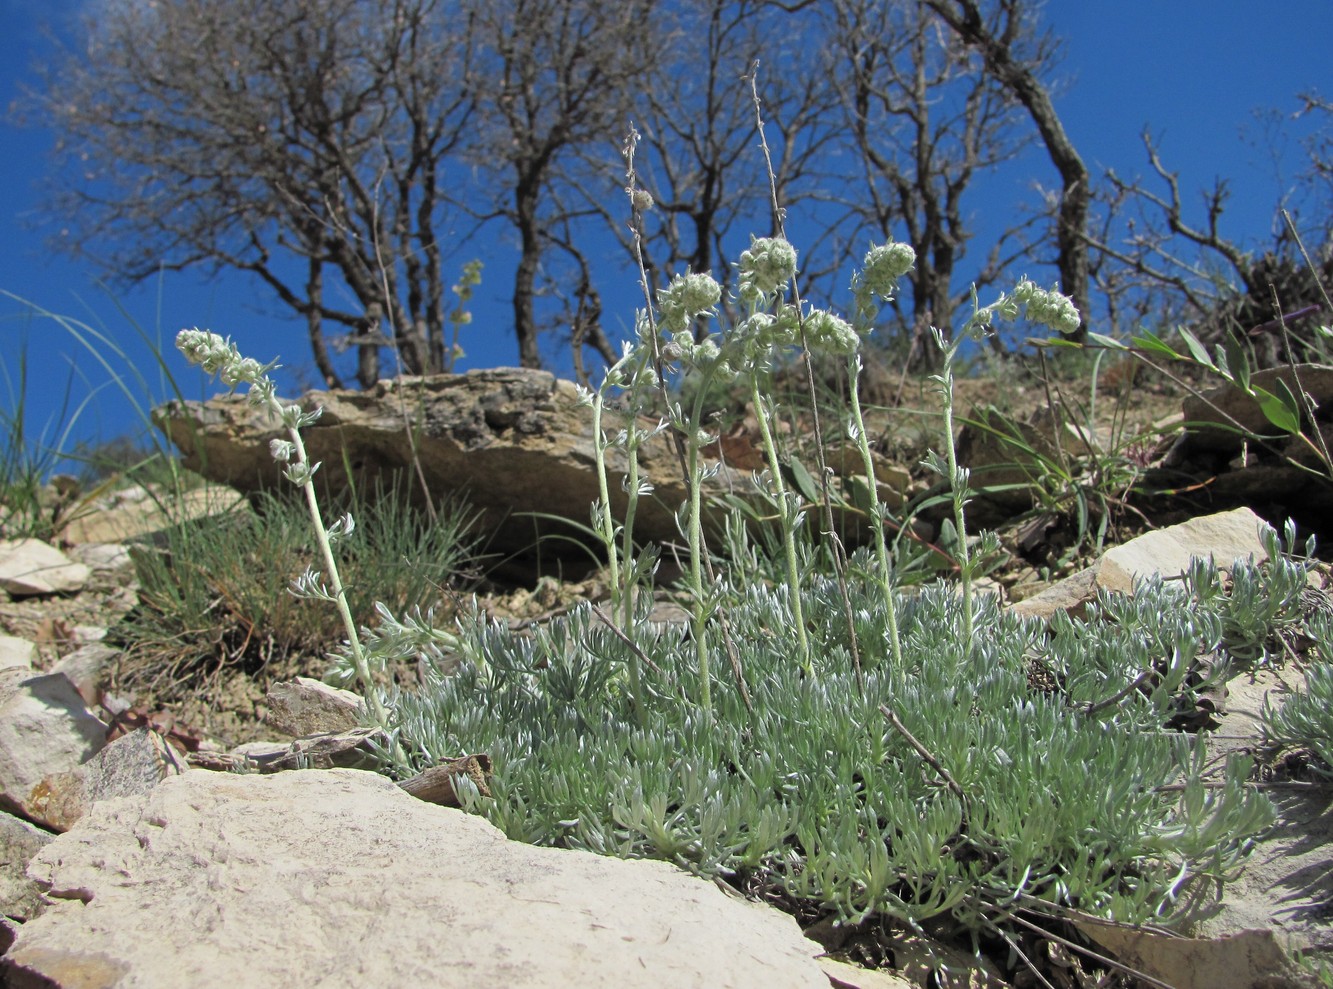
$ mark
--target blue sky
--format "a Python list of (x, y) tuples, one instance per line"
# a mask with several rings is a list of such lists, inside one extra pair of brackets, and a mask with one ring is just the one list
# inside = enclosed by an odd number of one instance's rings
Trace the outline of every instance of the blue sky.
[[(1297, 140), (1303, 123), (1290, 121), (1297, 91), (1314, 89), (1333, 97), (1327, 50), (1333, 38), (1333, 1), (1295, 0), (1262, 5), (1234, 0), (1050, 0), (1044, 19), (1065, 41), (1064, 88), (1055, 102), (1067, 129), (1094, 174), (1109, 166), (1126, 176), (1147, 171), (1139, 136), (1146, 126), (1159, 140), (1163, 157), (1179, 175), (1189, 204), (1219, 176), (1230, 179), (1234, 195), (1222, 225), (1224, 235), (1257, 247), (1271, 240), (1275, 206), (1299, 165)], [(96, 271), (47, 252), (37, 210), (52, 135), (40, 128), (20, 129), (4, 118), (0, 126), (0, 287), (43, 310), (81, 320), (124, 351), (123, 359), (106, 344), (97, 345), (111, 367), (106, 369), (68, 332), (30, 307), (0, 295), (0, 400), (13, 412), (20, 356), (25, 354), (30, 381), (26, 398), (30, 440), (54, 442), (72, 417), (59, 414), (67, 383), (75, 405), (91, 395), (71, 430), (71, 438), (106, 439), (140, 428), (139, 408), (167, 393), (151, 351), (134, 328), (167, 345), (169, 369), (190, 396), (214, 392), (169, 349), (177, 328), (198, 324), (235, 337), (248, 355), (264, 360), (276, 357), (297, 368), (310, 366), (304, 325), (263, 304), (261, 287), (241, 277), (206, 280), (189, 274), (168, 275), (153, 283), (109, 293), (95, 282)], [(8, 107), (47, 48), (40, 25), (74, 16), (82, 0), (0, 0), (0, 106)], [(499, 272), (489, 268), (473, 307), (476, 317), (464, 340), (468, 368), (518, 362), (509, 322), (507, 286)], [(992, 179), (998, 201), (1013, 200), (1011, 185), (1057, 184), (1049, 163), (1038, 153)], [(1280, 128), (1264, 130), (1253, 112), (1274, 108), (1286, 116)], [(607, 312), (608, 332), (632, 321), (632, 313)], [(117, 374), (133, 392), (127, 398), (111, 380)], [(1006, 217), (986, 217), (1000, 228)]]

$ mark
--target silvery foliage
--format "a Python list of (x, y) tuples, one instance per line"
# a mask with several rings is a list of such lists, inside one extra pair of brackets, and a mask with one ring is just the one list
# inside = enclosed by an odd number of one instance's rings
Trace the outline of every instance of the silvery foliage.
[(1333, 777), (1333, 618), (1326, 612), (1314, 617), (1309, 632), (1314, 641), (1314, 660), (1305, 667), (1305, 686), (1277, 701), (1271, 694), (1265, 697), (1262, 718), (1266, 743), (1276, 747), (1308, 750), (1316, 758), (1310, 764), (1311, 769), (1323, 776)]
[[(854, 584), (852, 594), (864, 681), (857, 683), (835, 584), (813, 576), (803, 590), (819, 667), (814, 677), (801, 674), (787, 596), (762, 583), (731, 575), (722, 587), (744, 669), (753, 697), (752, 714), (719, 672), (711, 720), (694, 703), (692, 646), (687, 628), (649, 622), (646, 601), (626, 630), (632, 647), (583, 607), (522, 637), (478, 616), (461, 631), (469, 654), (489, 658), (395, 701), (404, 736), (431, 759), (484, 750), (495, 760), (494, 799), (469, 798), (468, 807), (519, 840), (630, 857), (663, 858), (703, 875), (729, 878), (817, 903), (850, 922), (876, 913), (914, 925), (945, 913), (975, 930), (1001, 923), (1014, 903), (1062, 905), (1129, 921), (1168, 920), (1186, 907), (1185, 891), (1231, 875), (1273, 816), (1267, 799), (1245, 786), (1249, 760), (1233, 759), (1219, 781), (1204, 785), (1204, 739), (1162, 728), (1190, 687), (1194, 658), (1223, 647), (1226, 598), (1192, 596), (1178, 583), (1148, 582), (1132, 597), (1106, 598), (1082, 620), (1061, 616), (1049, 627), (1002, 612), (990, 597), (978, 601), (974, 646), (963, 648), (961, 611), (956, 592), (942, 583), (897, 601), (907, 674), (899, 681), (890, 666), (883, 602), (872, 579)], [(963, 798), (951, 791), (881, 715), (886, 704), (961, 786)], [(647, 658), (638, 705), (630, 697), (627, 672), (639, 653)]]

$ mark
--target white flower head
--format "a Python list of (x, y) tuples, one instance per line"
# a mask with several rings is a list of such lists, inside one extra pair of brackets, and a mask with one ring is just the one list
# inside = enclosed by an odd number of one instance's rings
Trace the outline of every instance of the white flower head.
[(241, 358), (238, 351), (230, 341), (215, 333), (195, 328), (181, 330), (178, 334), (176, 342), (177, 347), (189, 362), (199, 366), (210, 375), (220, 373), (224, 368), (240, 362)]
[(295, 446), (291, 441), (279, 438), (275, 438), (270, 441), (269, 447), (271, 456), (274, 460), (280, 462), (289, 462), (295, 452)]
[(677, 333), (687, 328), (691, 320), (700, 315), (711, 312), (721, 298), (721, 287), (711, 275), (704, 273), (689, 273), (676, 276), (667, 288), (658, 292), (658, 305), (663, 326), (668, 332)]
[(1019, 283), (1012, 296), (1015, 301), (1025, 306), (1028, 319), (1065, 334), (1074, 333), (1081, 324), (1080, 314), (1070, 298), (1054, 290), (1044, 290), (1029, 280), (1025, 279)]
[(883, 245), (872, 246), (865, 256), (859, 283), (868, 291), (882, 298), (891, 298), (896, 290), (898, 280), (914, 266), (916, 258), (914, 249), (908, 244), (891, 242)]
[(851, 324), (839, 317), (824, 310), (815, 310), (807, 315), (803, 323), (807, 345), (811, 351), (840, 355), (849, 355), (856, 352), (860, 343), (860, 338)]
[(738, 292), (740, 299), (749, 305), (774, 296), (787, 286), (795, 276), (797, 268), (797, 252), (793, 245), (781, 238), (754, 238), (749, 249), (742, 253), (737, 266), (740, 274)]

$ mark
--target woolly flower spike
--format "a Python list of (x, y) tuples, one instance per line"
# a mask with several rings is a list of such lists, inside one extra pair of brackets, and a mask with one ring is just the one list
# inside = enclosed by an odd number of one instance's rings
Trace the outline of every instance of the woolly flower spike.
[(268, 382), (267, 373), (274, 365), (262, 365), (252, 358), (242, 358), (234, 344), (229, 340), (209, 331), (196, 329), (180, 330), (177, 337), (176, 345), (189, 362), (199, 365), (206, 373), (218, 375), (223, 383), (234, 389), (238, 384), (248, 384), (263, 389)]
[(872, 246), (865, 257), (859, 283), (868, 291), (885, 299), (891, 298), (896, 290), (898, 280), (914, 266), (916, 258), (915, 251), (911, 246), (901, 243), (890, 243), (878, 246)]
[(658, 304), (663, 326), (669, 332), (673, 334), (685, 330), (694, 317), (711, 311), (721, 298), (721, 287), (711, 275), (695, 273), (676, 276), (667, 288), (658, 292)]
[(757, 238), (752, 240), (750, 248), (741, 255), (738, 265), (740, 276), (738, 292), (740, 299), (747, 304), (754, 304), (773, 296), (790, 282), (796, 273), (797, 253), (794, 247), (783, 238)]
[(1028, 319), (1066, 334), (1075, 332), (1081, 324), (1081, 318), (1071, 299), (1059, 292), (1044, 290), (1026, 278), (1018, 284), (1012, 295), (1013, 300), (1025, 306)]
[(807, 345), (811, 351), (845, 355), (855, 353), (859, 346), (860, 338), (852, 326), (840, 317), (823, 310), (814, 310), (805, 319), (803, 323)]
[(214, 333), (197, 329), (180, 330), (175, 344), (188, 361), (199, 366), (208, 374), (217, 374), (228, 368), (240, 365), (243, 360), (236, 348), (230, 341)]

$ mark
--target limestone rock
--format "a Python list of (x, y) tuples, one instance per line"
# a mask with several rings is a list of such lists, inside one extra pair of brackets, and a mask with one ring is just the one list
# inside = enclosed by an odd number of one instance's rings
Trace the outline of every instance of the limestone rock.
[[(534, 519), (514, 517), (522, 513), (540, 513), (587, 524), (589, 506), (599, 497), (590, 413), (580, 403), (575, 385), (538, 370), (490, 369), (382, 381), (366, 390), (312, 391), (299, 400), (301, 407), (323, 406), (323, 416), (302, 433), (311, 458), (325, 464), (315, 480), (330, 495), (342, 494), (351, 482), (364, 494), (400, 475), (412, 497), (419, 493), (404, 416), (411, 423), (419, 464), (433, 498), (463, 493), (482, 514), (480, 526), (491, 535), (491, 549), (524, 549), (534, 541)], [(237, 395), (203, 402), (172, 402), (154, 411), (155, 420), (180, 450), (184, 466), (248, 495), (286, 483), (269, 453), (269, 440), (280, 435), (280, 426)], [(635, 535), (648, 540), (679, 539), (672, 511), (685, 497), (674, 449), (661, 435), (641, 450), (641, 465), (657, 493), (639, 504)], [(610, 489), (613, 513), (622, 518), (626, 500), (622, 486), (623, 456), (612, 451)], [(724, 468), (710, 483), (717, 492), (750, 490), (749, 474)]]
[[(114, 545), (163, 530), (176, 523), (237, 510), (245, 503), (236, 492), (219, 485), (209, 485), (178, 494), (160, 493), (135, 486), (111, 492), (71, 517), (64, 530), (64, 537), (75, 544)], [(93, 551), (93, 559), (84, 559), (92, 566), (120, 566), (129, 561), (110, 551)]]
[(40, 888), (26, 875), (27, 865), (40, 848), (54, 839), (54, 835), (19, 818), (0, 812), (0, 915), (26, 920), (36, 916), (40, 911), (42, 900)]
[(250, 776), (194, 772), (166, 780), (144, 800), (124, 799), (100, 802), (80, 824), (38, 853), (29, 870), (53, 902), (42, 915), (24, 926), (5, 961), (9, 978), (52, 979), (51, 986), (132, 984), (140, 989), (297, 986), (459, 989), (486, 986), (604, 989), (657, 989), (663, 985), (780, 989), (827, 989), (829, 984), (793, 920), (763, 906), (741, 901), (665, 863), (617, 860), (581, 852), (513, 844), (482, 819), (415, 800), (381, 777), (353, 770)]
[(914, 983), (888, 972), (867, 969), (825, 957), (819, 957), (818, 962), (828, 979), (832, 989), (914, 989)]
[(360, 713), (364, 706), (364, 699), (354, 692), (330, 686), (312, 678), (297, 677), (293, 680), (277, 683), (270, 687), (267, 695), (268, 713), (265, 720), (268, 725), (278, 731), (296, 738), (310, 735), (333, 733), (357, 727), (360, 723)]
[(0, 586), (14, 597), (78, 593), (88, 581), (90, 570), (86, 565), (72, 562), (63, 553), (41, 540), (29, 539), (0, 541)]
[[(1333, 845), (1333, 811), (1325, 786), (1307, 789), (1275, 787), (1266, 792), (1277, 812), (1276, 822), (1256, 842), (1253, 854), (1241, 867), (1237, 876), (1223, 887), (1221, 901), (1215, 912), (1197, 922), (1193, 933), (1202, 938), (1225, 939), (1258, 929), (1275, 934), (1281, 946), (1326, 954), (1333, 952), (1333, 929), (1328, 922), (1328, 905), (1333, 892), (1333, 878), (1329, 873), (1329, 850)], [(1302, 669), (1288, 664), (1280, 669), (1265, 667), (1229, 680), (1226, 710), (1219, 717), (1220, 724), (1209, 739), (1209, 760), (1218, 764), (1232, 755), (1260, 752), (1271, 743), (1265, 734), (1263, 713), (1266, 706), (1281, 707), (1294, 692), (1305, 688)]]
[(1184, 573), (1193, 557), (1213, 558), (1219, 566), (1226, 567), (1239, 558), (1262, 559), (1267, 557), (1257, 534), (1264, 521), (1247, 507), (1193, 519), (1175, 526), (1147, 533), (1108, 551), (1095, 565), (1011, 606), (1016, 613), (1046, 619), (1059, 609), (1075, 614), (1101, 590), (1130, 593), (1135, 582), (1153, 575), (1172, 577)]
[(74, 685), (87, 705), (91, 708), (100, 703), (104, 689), (108, 682), (111, 662), (122, 654), (120, 650), (92, 641), (63, 657), (51, 668), (51, 672), (64, 674)]
[(28, 817), (35, 790), (46, 777), (72, 771), (95, 755), (105, 744), (107, 726), (89, 712), (73, 684), (62, 674), (49, 674), (27, 679), (17, 685), (0, 703), (0, 807)]
[(147, 793), (165, 778), (182, 773), (188, 768), (180, 755), (157, 733), (147, 728), (140, 728), (111, 742), (84, 764), (72, 771), (55, 774), (46, 778), (33, 789), (26, 811), (29, 817), (54, 831), (63, 832), (72, 827), (96, 801)]
[(104, 543), (77, 543), (70, 548), (68, 555), (73, 559), (88, 566), (92, 571), (107, 571), (116, 572), (133, 567), (133, 562), (127, 544), (116, 542)]
[(0, 635), (0, 669), (14, 668), (16, 667), (31, 670), (34, 662), (37, 658), (37, 650), (36, 645), (27, 639), (6, 635)]
[(1264, 522), (1249, 508), (1240, 508), (1227, 512), (1195, 518), (1171, 527), (1146, 533), (1105, 553), (1098, 570), (1097, 585), (1108, 590), (1130, 592), (1135, 581), (1154, 575), (1169, 577), (1185, 573), (1194, 557), (1211, 558), (1220, 566), (1227, 567), (1237, 559), (1259, 560), (1267, 557), (1257, 533)]

